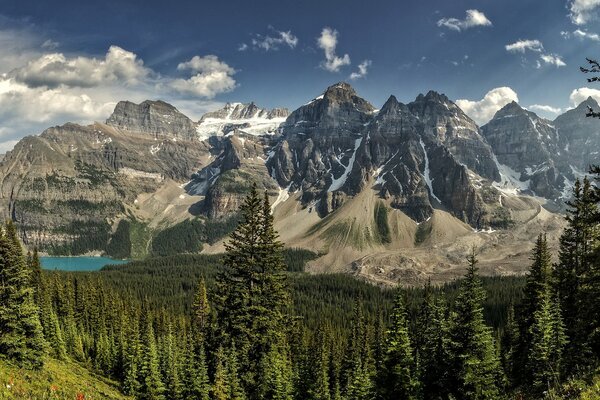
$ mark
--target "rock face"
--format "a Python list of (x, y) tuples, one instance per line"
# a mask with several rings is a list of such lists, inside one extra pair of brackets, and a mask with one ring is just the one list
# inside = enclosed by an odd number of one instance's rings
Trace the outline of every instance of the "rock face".
[(268, 109), (260, 108), (252, 102), (247, 104), (239, 103), (227, 103), (222, 109), (212, 112), (206, 113), (199, 121), (196, 129), (198, 134), (201, 139), (205, 139), (211, 136), (221, 136), (237, 131), (248, 134), (255, 135), (273, 134), (285, 120), (289, 114), (288, 110), (284, 108), (280, 108)]
[(27, 245), (36, 246), (43, 250), (66, 254), (71, 253), (78, 254), (103, 249), (112, 234), (112, 222), (127, 215), (129, 207), (133, 207), (137, 196), (141, 193), (153, 193), (167, 180), (184, 181), (203, 164), (209, 153), (208, 145), (204, 142), (154, 138), (150, 135), (134, 135), (105, 124), (81, 126), (74, 123), (47, 129), (40, 135), (23, 138), (6, 156), (0, 164), (0, 208), (4, 218), (10, 217), (18, 224), (21, 236)]
[(582, 118), (590, 107), (597, 111), (600, 107), (593, 98), (590, 97), (574, 109), (570, 110), (559, 116), (554, 120), (554, 124), (557, 135), (557, 155), (562, 156), (564, 163), (569, 165), (580, 171), (587, 171), (590, 165), (599, 162), (600, 156), (600, 120), (593, 118)]
[[(314, 204), (323, 217), (341, 206), (347, 196), (354, 196), (368, 187), (375, 187), (383, 198), (391, 198), (391, 204), (419, 222), (432, 216), (434, 205), (448, 210), (461, 219), (478, 227), (483, 221), (484, 205), (471, 183), (467, 170), (449, 148), (444, 145), (446, 141), (453, 143), (455, 152), (485, 173), (493, 177), (499, 174), (492, 161), (490, 148), (482, 139), (475, 124), (444, 96), (431, 92), (426, 96), (419, 96), (415, 102), (408, 105), (401, 104), (392, 95), (379, 112), (375, 112), (372, 105), (358, 96), (348, 84), (340, 83), (330, 87), (321, 95), (292, 113), (282, 126), (283, 138), (270, 153), (267, 166), (281, 187), (288, 187), (290, 191), (301, 191), (303, 204)], [(449, 112), (445, 117), (433, 118), (438, 106)], [(468, 128), (454, 128), (450, 120), (468, 123)]]
[(123, 130), (150, 134), (156, 137), (170, 137), (180, 139), (191, 140), (197, 137), (196, 128), (195, 123), (171, 105), (162, 101), (145, 101), (140, 104), (136, 104), (128, 101), (121, 101), (116, 106), (114, 111), (111, 116), (107, 119), (106, 124), (110, 125)]
[(499, 180), (500, 176), (494, 159), (492, 150), (482, 137), (480, 129), (473, 120), (468, 117), (459, 107), (448, 99), (445, 95), (430, 91), (425, 96), (419, 95), (416, 100), (408, 105), (412, 113), (417, 116), (424, 125), (425, 132), (436, 138), (448, 148), (458, 161), (464, 164), (469, 168), (483, 177), (493, 180)]
[[(510, 168), (506, 172), (514, 175), (514, 178), (521, 182), (524, 190), (553, 201), (559, 208), (570, 195), (570, 189), (574, 180), (583, 175), (591, 163), (598, 162), (598, 149), (600, 145), (600, 129), (593, 126), (596, 121), (585, 120), (586, 103), (560, 116), (553, 122), (544, 119), (512, 102), (497, 112), (492, 120), (482, 128), (483, 134), (492, 147), (499, 163)], [(586, 104), (598, 106), (592, 99), (588, 99)]]

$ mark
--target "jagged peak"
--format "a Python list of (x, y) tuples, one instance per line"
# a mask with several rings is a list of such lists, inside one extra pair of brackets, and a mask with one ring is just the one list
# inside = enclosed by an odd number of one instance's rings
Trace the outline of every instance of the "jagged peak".
[(599, 106), (600, 107), (599, 103), (591, 96), (588, 96), (588, 98), (577, 105), (576, 109), (580, 109), (584, 108), (591, 107), (596, 110)]
[(406, 105), (398, 101), (396, 97), (394, 95), (390, 95), (388, 99), (384, 104), (378, 114), (381, 115), (385, 115), (390, 112), (401, 109), (406, 108)]

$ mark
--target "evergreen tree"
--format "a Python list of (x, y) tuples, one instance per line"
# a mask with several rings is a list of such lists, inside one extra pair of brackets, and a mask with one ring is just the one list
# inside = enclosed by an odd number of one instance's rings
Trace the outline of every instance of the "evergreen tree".
[(193, 320), (195, 332), (197, 339), (200, 343), (203, 343), (206, 335), (210, 319), (211, 308), (208, 300), (204, 277), (199, 282), (196, 293), (194, 297), (193, 310)]
[(501, 371), (491, 331), (484, 323), (483, 306), (485, 295), (481, 282), (477, 274), (477, 261), (474, 248), (468, 259), (469, 266), (465, 277), (462, 282), (458, 295), (455, 301), (450, 330), (451, 359), (449, 389), (456, 398), (475, 399), (498, 399), (500, 395)]
[(238, 349), (240, 374), (245, 390), (253, 399), (266, 378), (259, 375), (261, 359), (271, 351), (272, 343), (280, 343), (281, 337), (286, 334), (289, 309), (289, 295), (287, 291), (285, 269), (282, 253), (282, 247), (273, 228), (273, 220), (267, 195), (262, 202), (254, 185), (241, 208), (242, 218), (236, 230), (231, 234), (229, 242), (225, 244), (224, 272), (218, 276), (216, 297), (218, 306), (220, 329), (229, 344), (236, 343)]
[(431, 284), (429, 281), (424, 292), (424, 297), (417, 316), (415, 338), (415, 352), (418, 363), (418, 377), (420, 381), (422, 397), (428, 399), (436, 399), (445, 398), (447, 391), (447, 383), (449, 352), (448, 324), (446, 320), (446, 308), (444, 304), (433, 296)]
[(30, 271), (31, 283), (32, 287), (34, 291), (34, 300), (36, 305), (41, 309), (41, 302), (42, 280), (42, 273), (40, 260), (38, 254), (37, 248), (34, 248), (34, 253), (28, 252), (27, 257), (27, 265)]
[(586, 177), (582, 185), (578, 178), (574, 184), (572, 200), (567, 203), (568, 207), (566, 219), (568, 224), (560, 238), (559, 262), (554, 267), (555, 275), (554, 286), (557, 293), (569, 343), (565, 351), (565, 371), (573, 371), (575, 366), (581, 366), (588, 365), (593, 358), (587, 339), (589, 328), (587, 322), (591, 316), (586, 314), (585, 310), (588, 309), (589, 299), (583, 284), (589, 281), (592, 272), (591, 265), (593, 260), (592, 253), (592, 245), (595, 234), (593, 224), (591, 220), (597, 211), (590, 182)]
[(392, 399), (413, 399), (417, 398), (419, 383), (416, 377), (413, 356), (413, 352), (408, 330), (408, 325), (402, 292), (398, 292), (396, 301), (393, 312), (391, 325), (387, 333), (387, 345), (378, 379), (378, 383), (377, 388), (379, 393), (379, 398), (383, 400)]
[(157, 349), (152, 321), (152, 316), (146, 312), (143, 319), (143, 331), (141, 343), (140, 360), (138, 374), (138, 379), (140, 386), (138, 391), (137, 398), (147, 400), (164, 400), (164, 393), (165, 389), (159, 371), (159, 363)]
[(39, 309), (34, 300), (34, 294), (31, 282), (30, 272), (26, 265), (21, 246), (16, 235), (16, 230), (12, 222), (8, 221), (3, 232), (0, 232), (0, 354), (26, 367), (39, 368), (43, 365), (43, 361), (46, 345), (43, 337), (42, 328), (39, 317)]
[(210, 393), (210, 386), (206, 361), (206, 357), (204, 347), (203, 345), (196, 349), (192, 340), (189, 340), (187, 355), (184, 367), (184, 383), (183, 388), (184, 398), (187, 399), (208, 400)]
[(503, 369), (511, 386), (517, 381), (515, 364), (517, 357), (516, 353), (519, 340), (519, 333), (517, 321), (515, 320), (514, 307), (511, 303), (508, 310), (506, 324), (502, 332), (501, 339), (501, 361)]
[(562, 356), (562, 352), (566, 341), (559, 306), (553, 297), (550, 288), (547, 288), (540, 300), (539, 308), (534, 312), (533, 318), (533, 322), (530, 328), (530, 332), (531, 342), (527, 368), (528, 374), (532, 377), (531, 386), (531, 390), (536, 396), (540, 396), (554, 386), (559, 383), (560, 371)]

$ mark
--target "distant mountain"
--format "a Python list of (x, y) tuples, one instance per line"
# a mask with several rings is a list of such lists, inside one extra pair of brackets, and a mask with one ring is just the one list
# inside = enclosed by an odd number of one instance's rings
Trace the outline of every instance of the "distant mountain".
[(195, 252), (203, 242), (205, 252), (222, 252), (222, 239), (232, 228), (242, 200), (253, 183), (266, 190), (271, 198), (276, 226), (286, 244), (322, 252), (323, 256), (308, 266), (313, 271), (347, 271), (378, 282), (418, 282), (433, 274), (450, 280), (456, 274), (466, 252), (474, 245), (479, 247), (484, 273), (513, 273), (522, 270), (529, 252), (528, 241), (543, 230), (555, 241), (563, 224), (563, 218), (546, 210), (560, 210), (573, 182), (590, 163), (598, 163), (600, 129), (583, 115), (587, 104), (598, 107), (592, 99), (550, 122), (512, 102), (499, 111), (482, 129), (445, 95), (431, 91), (404, 105), (391, 95), (379, 111), (350, 86), (342, 81), (290, 113), (285, 109), (263, 109), (254, 104), (230, 103), (195, 122), (163, 101), (120, 102), (106, 122), (85, 126), (70, 124), (48, 129), (40, 135), (24, 138), (0, 162), (0, 212), (16, 221), (25, 244), (58, 254), (111, 252), (119, 242), (131, 258), (152, 254), (154, 241), (181, 235)]
[(200, 139), (205, 139), (211, 136), (218, 135), (224, 135), (237, 130), (241, 132), (257, 135), (269, 134), (273, 134), (285, 120), (289, 114), (288, 110), (284, 108), (276, 108), (271, 110), (260, 108), (253, 103), (244, 104), (240, 103), (227, 103), (222, 109), (212, 112), (207, 113), (199, 120), (196, 130)]

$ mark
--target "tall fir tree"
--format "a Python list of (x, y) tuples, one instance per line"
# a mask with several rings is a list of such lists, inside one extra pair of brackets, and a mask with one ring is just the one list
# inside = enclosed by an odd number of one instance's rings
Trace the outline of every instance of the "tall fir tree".
[(164, 400), (164, 385), (161, 379), (159, 368), (159, 361), (153, 325), (152, 315), (145, 311), (142, 320), (142, 327), (143, 331), (142, 335), (139, 368), (138, 373), (139, 389), (136, 397), (145, 400)]
[(450, 342), (451, 358), (449, 388), (454, 397), (477, 400), (490, 399), (499, 399), (501, 392), (502, 374), (492, 334), (491, 329), (485, 325), (483, 311), (483, 302), (485, 298), (485, 293), (477, 273), (477, 260), (474, 248), (468, 258), (468, 270), (461, 284), (454, 306), (450, 329)]
[(285, 266), (282, 253), (282, 244), (277, 239), (277, 235), (273, 228), (273, 221), (267, 193), (262, 201), (254, 184), (241, 207), (241, 221), (225, 246), (224, 272), (218, 275), (216, 297), (218, 307), (220, 330), (225, 336), (226, 344), (235, 343), (238, 349), (239, 371), (244, 389), (250, 398), (256, 398), (267, 377), (261, 375), (260, 361), (271, 351), (271, 346), (275, 343), (281, 343), (288, 330), (288, 319), (290, 300), (286, 283)]
[(419, 383), (416, 375), (416, 371), (408, 328), (408, 324), (402, 291), (398, 293), (391, 318), (391, 325), (388, 330), (387, 335), (386, 347), (381, 368), (378, 372), (377, 384), (378, 398), (383, 400), (392, 399), (416, 399), (419, 391)]
[(42, 368), (46, 346), (39, 317), (40, 311), (34, 300), (34, 291), (32, 285), (30, 272), (26, 264), (22, 249), (17, 237), (16, 228), (9, 220), (0, 234), (0, 355), (10, 359), (25, 367)]

